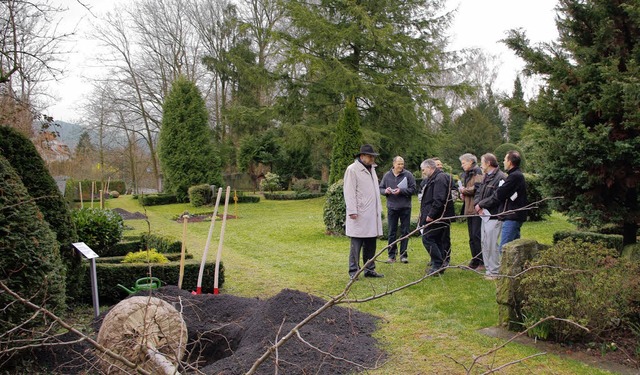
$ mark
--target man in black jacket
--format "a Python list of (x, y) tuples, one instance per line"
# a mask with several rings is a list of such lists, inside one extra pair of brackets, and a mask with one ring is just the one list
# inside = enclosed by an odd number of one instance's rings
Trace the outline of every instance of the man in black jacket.
[(521, 209), (527, 206), (527, 200), (525, 178), (519, 167), (521, 160), (519, 152), (513, 150), (506, 153), (503, 163), (504, 169), (508, 175), (505, 183), (496, 190), (497, 200), (503, 203), (503, 207), (500, 211), (499, 220), (503, 221), (500, 244), (499, 248), (501, 253), (503, 245), (512, 241), (520, 238), (520, 229), (527, 216), (527, 211)]
[(487, 279), (495, 278), (499, 273), (500, 262), (499, 239), (502, 227), (502, 221), (499, 221), (496, 215), (500, 212), (501, 204), (495, 193), (500, 186), (505, 183), (507, 175), (499, 169), (499, 164), (495, 155), (488, 153), (481, 156), (481, 167), (484, 173), (484, 178), (478, 189), (476, 190), (474, 200), (475, 204), (474, 208), (478, 215), (482, 218), (481, 231), (481, 245)]
[(428, 273), (437, 277), (444, 272), (444, 268), (443, 264), (446, 256), (444, 241), (450, 230), (450, 218), (454, 216), (454, 210), (451, 190), (453, 187), (453, 181), (451, 177), (438, 168), (436, 162), (432, 159), (428, 159), (422, 162), (421, 167), (423, 174), (427, 176), (427, 181), (422, 191), (422, 195), (419, 224), (421, 227), (427, 225), (422, 231), (422, 241), (431, 258), (432, 263)]

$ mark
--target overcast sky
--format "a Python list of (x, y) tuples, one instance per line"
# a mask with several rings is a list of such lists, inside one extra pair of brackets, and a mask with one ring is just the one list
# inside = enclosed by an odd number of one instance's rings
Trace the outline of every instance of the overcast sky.
[[(453, 8), (458, 6), (458, 12), (451, 30), (453, 49), (477, 47), (497, 56), (502, 63), (496, 83), (497, 91), (511, 93), (516, 75), (523, 67), (523, 63), (509, 50), (499, 40), (505, 37), (507, 29), (523, 28), (533, 43), (553, 41), (558, 37), (554, 21), (556, 0), (538, 0), (534, 1), (516, 0), (449, 0), (449, 7)], [(51, 85), (52, 93), (59, 98), (46, 112), (57, 120), (75, 122), (80, 116), (78, 109), (81, 101), (90, 91), (91, 86), (84, 77), (90, 77), (99, 74), (93, 61), (98, 45), (85, 37), (83, 33), (95, 19), (88, 10), (80, 5), (77, 0), (53, 0), (53, 2), (62, 4), (69, 9), (64, 16), (64, 26), (69, 28), (78, 24), (78, 40), (73, 44), (74, 53), (69, 55), (66, 68), (69, 73), (58, 82)], [(98, 16), (107, 11), (116, 3), (130, 0), (80, 0), (85, 4)], [(528, 88), (525, 80), (525, 90)]]

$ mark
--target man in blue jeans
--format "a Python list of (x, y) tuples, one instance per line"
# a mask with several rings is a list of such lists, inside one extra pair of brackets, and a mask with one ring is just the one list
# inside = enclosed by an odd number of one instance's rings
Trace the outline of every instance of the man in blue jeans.
[(499, 186), (495, 193), (499, 202), (503, 202), (499, 220), (503, 222), (499, 249), (501, 254), (503, 245), (512, 241), (520, 238), (520, 229), (527, 216), (527, 210), (521, 209), (527, 206), (526, 186), (524, 176), (520, 169), (521, 156), (519, 152), (512, 150), (506, 153), (503, 163), (504, 169), (508, 175), (504, 183)]
[[(406, 237), (410, 230), (411, 207), (412, 208), (411, 200), (416, 191), (416, 182), (412, 173), (404, 169), (404, 159), (397, 155), (393, 160), (393, 168), (384, 175), (379, 185), (380, 193), (386, 196), (387, 200), (388, 233), (388, 243), (392, 245), (388, 249), (388, 258), (387, 263), (396, 263), (397, 244), (393, 244), (397, 238), (398, 219), (400, 222), (401, 236)], [(408, 256), (407, 252), (408, 242), (408, 238), (404, 238), (400, 243), (400, 259), (402, 263), (408, 263)]]

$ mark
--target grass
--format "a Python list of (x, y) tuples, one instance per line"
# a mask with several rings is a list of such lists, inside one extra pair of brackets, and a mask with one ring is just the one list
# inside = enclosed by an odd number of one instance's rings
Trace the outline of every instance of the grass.
[[(226, 281), (220, 293), (267, 299), (285, 288), (296, 289), (325, 298), (339, 294), (348, 282), (348, 237), (325, 236), (322, 215), (324, 197), (300, 201), (274, 201), (262, 200), (256, 204), (242, 204), (229, 206), (229, 214), (240, 218), (227, 220), (222, 258), (226, 268)], [(442, 278), (430, 278), (419, 284), (380, 299), (365, 303), (351, 303), (350, 307), (373, 314), (382, 319), (375, 336), (389, 355), (388, 363), (370, 374), (454, 374), (465, 373), (464, 365), (469, 366), (474, 358), (501, 344), (503, 340), (482, 335), (478, 330), (498, 324), (498, 311), (495, 299), (495, 283), (471, 271), (451, 268)], [(355, 283), (349, 297), (356, 300), (400, 286), (417, 279), (424, 274), (428, 258), (419, 238), (411, 238), (409, 245), (409, 264), (377, 262), (377, 270), (386, 276), (382, 279), (363, 279)], [(499, 372), (503, 374), (531, 373), (536, 374), (604, 374), (608, 372), (559, 356), (548, 354), (517, 364)], [(211, 211), (211, 207), (195, 209), (187, 204), (146, 207), (151, 232), (182, 238), (182, 224), (170, 219), (186, 210), (192, 213)], [(470, 372), (475, 374), (537, 353), (536, 349), (513, 342), (484, 360)], [(524, 223), (521, 236), (551, 244), (554, 231), (574, 228), (562, 215), (554, 214), (546, 222)], [(467, 265), (470, 256), (466, 223), (453, 223), (452, 228), (452, 265)], [(197, 260), (202, 256), (210, 222), (188, 224), (186, 243), (188, 250)], [(131, 212), (146, 210), (128, 195), (107, 202), (110, 208), (120, 207)], [(207, 258), (214, 261), (222, 221), (217, 221)], [(124, 234), (129, 235), (147, 231), (148, 227), (144, 220), (125, 221), (132, 228)], [(377, 249), (382, 249), (387, 243), (379, 240)], [(385, 253), (379, 259), (386, 259)]]

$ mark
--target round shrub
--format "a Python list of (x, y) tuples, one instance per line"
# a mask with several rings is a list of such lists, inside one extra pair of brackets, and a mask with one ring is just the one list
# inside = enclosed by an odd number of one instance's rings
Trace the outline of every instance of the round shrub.
[(326, 199), (323, 210), (323, 219), (327, 233), (332, 234), (345, 235), (346, 205), (343, 193), (344, 190), (342, 178), (328, 188)]
[[(0, 155), (0, 219), (0, 278), (10, 289), (35, 304), (42, 306), (55, 313), (61, 313), (65, 306), (65, 269), (62, 262), (56, 237), (32, 198), (23, 184), (21, 179), (5, 158)], [(6, 293), (0, 291), (0, 304), (2, 311), (0, 322), (0, 332), (3, 332), (3, 342), (9, 345), (15, 344), (21, 346), (30, 342), (19, 341), (22, 339), (35, 340), (36, 332), (31, 330), (32, 327), (43, 326), (42, 313), (30, 320), (34, 312)], [(21, 329), (11, 330), (19, 324), (24, 324)]]
[(157, 264), (168, 263), (169, 261), (164, 255), (159, 253), (156, 249), (150, 249), (147, 251), (143, 250), (135, 252), (131, 252), (127, 254), (122, 261), (122, 263), (152, 263)]
[(114, 190), (112, 191), (110, 191), (109, 194), (111, 198), (117, 198), (121, 195), (120, 194), (118, 191)]
[(77, 229), (79, 240), (87, 245), (99, 254), (103, 250), (108, 248), (118, 243), (122, 238), (124, 227), (124, 223), (122, 217), (113, 211), (96, 208), (83, 208), (72, 212), (72, 217)]
[(522, 309), (526, 327), (530, 327), (542, 318), (552, 316), (573, 321), (589, 329), (590, 333), (565, 321), (549, 320), (532, 329), (529, 334), (562, 342), (571, 341), (590, 340), (608, 331), (618, 328), (619, 323), (631, 317), (635, 310), (633, 301), (640, 301), (640, 264), (616, 256), (618, 252), (598, 244), (578, 241), (564, 240), (551, 247), (542, 251), (530, 265), (530, 269), (524, 275), (521, 282), (524, 298)]

